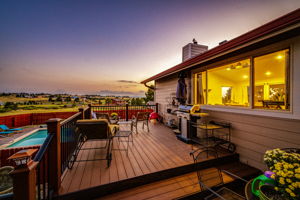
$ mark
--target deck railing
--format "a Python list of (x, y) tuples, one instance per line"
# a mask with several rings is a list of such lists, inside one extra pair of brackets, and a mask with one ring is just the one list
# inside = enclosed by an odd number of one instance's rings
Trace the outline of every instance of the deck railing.
[(79, 112), (69, 118), (65, 120), (60, 123), (61, 141), (61, 173), (63, 173), (66, 168), (70, 168), (71, 166), (69, 163), (76, 148), (78, 139), (76, 132), (75, 134), (76, 128), (76, 121), (80, 119), (82, 119), (82, 113)]
[(138, 112), (158, 112), (158, 104), (150, 105), (132, 105), (124, 104), (126, 105), (108, 106), (103, 106), (89, 105), (92, 111), (96, 113), (108, 113), (110, 116), (113, 112), (114, 113), (118, 114), (119, 118), (127, 121), (130, 119), (132, 119), (132, 117), (137, 115)]
[(51, 163), (49, 157), (49, 151), (51, 151), (50, 147), (53, 140), (54, 135), (50, 133), (47, 137), (45, 141), (39, 150), (34, 159), (34, 161), (38, 163), (36, 167), (36, 171), (37, 177), (36, 176), (37, 190), (37, 198), (38, 200), (45, 199), (51, 199), (53, 192), (54, 187), (51, 183), (49, 174)]
[(139, 112), (149, 112), (158, 111), (158, 104), (155, 105), (129, 106), (130, 105), (118, 106), (95, 106), (89, 105), (89, 107), (85, 109), (81, 108), (79, 112), (64, 120), (57, 118), (49, 119), (47, 122), (48, 135), (45, 141), (32, 161), (25, 165), (17, 167), (12, 173), (14, 186), (14, 191), (13, 198), (17, 200), (51, 199), (52, 197), (57, 195), (60, 187), (62, 175), (66, 168), (71, 167), (73, 162), (70, 162), (78, 144), (78, 137), (76, 133), (76, 121), (82, 119), (92, 119), (92, 112), (103, 112), (111, 114), (111, 113), (115, 112), (119, 115), (121, 119), (129, 120), (130, 119)]

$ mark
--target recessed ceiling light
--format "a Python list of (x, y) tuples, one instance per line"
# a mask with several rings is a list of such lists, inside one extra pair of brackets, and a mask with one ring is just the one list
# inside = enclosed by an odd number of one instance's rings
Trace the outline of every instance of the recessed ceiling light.
[(229, 67), (227, 67), (226, 70), (229, 71), (232, 69)]
[(264, 73), (266, 74), (264, 75), (270, 76), (272, 74), (270, 73), (272, 72), (268, 71)]
[(243, 78), (246, 79), (248, 78), (248, 75), (243, 75)]
[(283, 59), (283, 55), (278, 55), (277, 54), (276, 59), (280, 60)]

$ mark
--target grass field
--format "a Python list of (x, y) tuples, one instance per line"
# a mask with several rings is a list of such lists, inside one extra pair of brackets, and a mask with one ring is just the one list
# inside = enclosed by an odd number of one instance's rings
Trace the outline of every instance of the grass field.
[(0, 116), (5, 116), (21, 114), (34, 113), (41, 113), (58, 112), (74, 112), (78, 111), (78, 108), (80, 107), (75, 107), (73, 108), (69, 108), (53, 109), (43, 109), (27, 110), (20, 110), (12, 111), (4, 113), (0, 113)]
[(34, 101), (48, 101), (48, 98), (24, 98), (12, 96), (1, 96), (0, 99), (1, 102), (19, 102)]

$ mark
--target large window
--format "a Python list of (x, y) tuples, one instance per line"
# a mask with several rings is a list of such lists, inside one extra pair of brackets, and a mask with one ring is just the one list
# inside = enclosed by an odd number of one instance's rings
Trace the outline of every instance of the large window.
[(288, 109), (287, 96), (287, 68), (288, 56), (289, 50), (283, 50), (277, 52), (258, 57), (254, 58), (254, 108), (275, 109)]
[(196, 103), (204, 103), (213, 105), (249, 106), (249, 97), (248, 93), (250, 80), (250, 60), (246, 59), (238, 62), (232, 63), (203, 72), (196, 74), (195, 80), (197, 80), (196, 83)]
[[(284, 50), (253, 58), (252, 69), (251, 66), (250, 59), (247, 59), (221, 66), (198, 73), (194, 73), (194, 95), (194, 102), (200, 104), (216, 105), (235, 106), (240, 106), (267, 109), (274, 109), (281, 110), (288, 109), (289, 105), (288, 100), (288, 70), (289, 50)], [(250, 107), (250, 97), (254, 98)], [(252, 86), (250, 80), (254, 81)], [(254, 77), (250, 77), (252, 73)]]

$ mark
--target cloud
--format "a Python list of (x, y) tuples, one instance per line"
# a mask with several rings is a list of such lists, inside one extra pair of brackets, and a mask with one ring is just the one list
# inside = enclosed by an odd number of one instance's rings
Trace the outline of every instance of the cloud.
[(139, 83), (135, 81), (125, 80), (117, 80), (117, 82), (126, 83), (139, 84)]
[(144, 91), (141, 90), (137, 92), (123, 91), (107, 90), (103, 90), (99, 91), (100, 96), (101, 95), (105, 95), (103, 96), (107, 95), (122, 96), (140, 97), (144, 96)]

